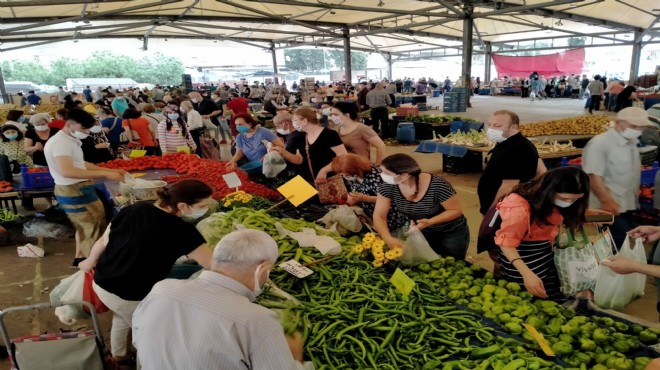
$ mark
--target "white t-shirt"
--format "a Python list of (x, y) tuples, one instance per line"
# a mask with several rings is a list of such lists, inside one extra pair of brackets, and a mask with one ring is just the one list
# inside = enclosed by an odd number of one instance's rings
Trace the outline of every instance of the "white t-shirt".
[(80, 140), (74, 138), (61, 130), (47, 141), (44, 150), (45, 157), (48, 164), (49, 170), (57, 185), (71, 185), (88, 180), (86, 179), (78, 179), (68, 178), (62, 175), (57, 166), (55, 160), (56, 157), (71, 157), (75, 168), (86, 169), (83, 153), (81, 146), (82, 144)]

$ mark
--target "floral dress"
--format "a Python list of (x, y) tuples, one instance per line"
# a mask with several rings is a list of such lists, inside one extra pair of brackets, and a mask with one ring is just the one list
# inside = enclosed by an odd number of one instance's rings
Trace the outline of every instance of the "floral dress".
[(24, 140), (16, 141), (18, 140), (10, 140), (8, 141), (0, 140), (0, 155), (6, 155), (10, 162), (15, 160), (20, 164), (25, 164), (29, 167), (33, 167), (33, 162), (31, 157), (25, 150), (24, 144)]
[[(362, 181), (357, 179), (353, 180), (347, 180), (350, 193), (361, 193), (370, 196), (378, 196), (378, 186), (383, 183), (381, 176), (380, 177), (381, 171), (377, 165), (373, 165), (370, 172), (365, 173)], [(408, 217), (399, 212), (393, 204), (388, 214), (387, 221), (389, 230), (396, 231), (402, 227), (409, 221)], [(375, 208), (375, 203), (363, 202), (360, 205), (368, 216), (372, 218)]]

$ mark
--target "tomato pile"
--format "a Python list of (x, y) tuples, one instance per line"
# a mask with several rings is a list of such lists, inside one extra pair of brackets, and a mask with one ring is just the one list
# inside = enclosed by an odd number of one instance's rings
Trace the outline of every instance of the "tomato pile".
[[(162, 157), (154, 156), (148, 156), (126, 160), (120, 159), (113, 160), (105, 163), (99, 164), (99, 166), (112, 169), (122, 169), (128, 171), (143, 171), (151, 169), (174, 169), (180, 175), (172, 176), (163, 176), (161, 180), (171, 183), (184, 179), (194, 178), (204, 181), (214, 188), (213, 199), (221, 199), (236, 190), (233, 188), (228, 188), (222, 176), (230, 172), (225, 169), (225, 163), (206, 159), (202, 159), (194, 155), (182, 153), (168, 154)], [(248, 180), (248, 175), (244, 172), (240, 170), (235, 171), (242, 183), (241, 190), (254, 195), (269, 199), (275, 199), (280, 197), (279, 193), (264, 186)]]
[(49, 169), (46, 167), (40, 167), (38, 168), (29, 168), (27, 169), (27, 173), (49, 173)]
[(11, 183), (6, 181), (0, 181), (0, 193), (9, 192), (9, 191), (13, 191), (14, 189)]

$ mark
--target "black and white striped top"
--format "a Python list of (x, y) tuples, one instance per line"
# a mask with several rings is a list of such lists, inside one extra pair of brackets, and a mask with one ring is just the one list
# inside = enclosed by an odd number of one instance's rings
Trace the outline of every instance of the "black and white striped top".
[[(390, 199), (394, 207), (412, 220), (429, 219), (443, 213), (445, 210), (442, 204), (457, 193), (449, 183), (439, 176), (431, 175), (431, 179), (428, 190), (421, 200), (417, 202), (407, 200), (401, 192), (398, 185), (392, 185), (384, 183), (379, 186), (378, 194)], [(451, 231), (457, 229), (466, 225), (466, 218), (462, 215), (456, 219), (445, 223), (429, 226), (426, 230), (435, 232), (440, 231)]]

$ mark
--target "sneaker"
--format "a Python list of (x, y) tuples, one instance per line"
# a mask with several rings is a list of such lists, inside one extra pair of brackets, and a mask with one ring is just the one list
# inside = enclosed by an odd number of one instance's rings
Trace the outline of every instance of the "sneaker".
[(72, 266), (74, 267), (78, 267), (80, 262), (84, 261), (85, 260), (87, 259), (84, 257), (82, 258), (74, 258), (73, 263), (72, 261)]

